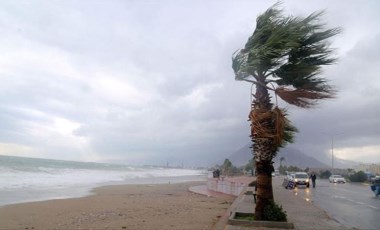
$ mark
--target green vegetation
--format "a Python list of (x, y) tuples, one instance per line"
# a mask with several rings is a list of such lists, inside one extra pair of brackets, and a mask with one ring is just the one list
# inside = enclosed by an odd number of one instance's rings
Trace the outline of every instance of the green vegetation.
[(322, 169), (319, 174), (319, 177), (322, 179), (327, 179), (333, 174), (328, 170), (322, 171)]
[(252, 172), (253, 174), (255, 166), (255, 161), (254, 163), (253, 159), (250, 159), (248, 163), (244, 166), (244, 170), (247, 172)]
[(253, 213), (252, 215), (236, 215), (234, 219), (240, 220), (253, 221), (255, 220)]
[(275, 202), (271, 201), (264, 209), (264, 211), (263, 220), (272, 221), (281, 221), (286, 222), (287, 220), (287, 216), (286, 211), (283, 211), (282, 206), (277, 205)]
[(360, 172), (357, 172), (353, 174), (350, 177), (349, 175), (349, 180), (352, 182), (363, 182), (367, 180), (367, 175), (362, 171), (358, 171)]
[(217, 166), (218, 169), (219, 167), (221, 171), (221, 175), (228, 176), (234, 176), (241, 175), (243, 174), (242, 169), (240, 169), (233, 165), (231, 161), (229, 159), (225, 159), (225, 160), (222, 166)]
[[(282, 10), (278, 8), (280, 4), (276, 4), (257, 17), (255, 30), (246, 43), (243, 49), (236, 51), (232, 58), (232, 67), (234, 71), (236, 80), (245, 81), (255, 86), (255, 92), (251, 92), (252, 97), (249, 118), (251, 125), (251, 133), (258, 186), (258, 193), (263, 195), (258, 196), (255, 211), (256, 220), (264, 219), (264, 210), (273, 200), (273, 190), (272, 185), (273, 159), (280, 148), (293, 141), (293, 135), (297, 131), (287, 118), (287, 111), (283, 108), (279, 108), (277, 102), (279, 98), (290, 104), (303, 108), (313, 107), (317, 101), (334, 97), (334, 91), (327, 83), (326, 79), (318, 77), (322, 66), (331, 64), (335, 62), (335, 58), (331, 57), (333, 50), (329, 48), (329, 44), (327, 40), (340, 32), (340, 28), (325, 29), (325, 24), (320, 21), (323, 12), (314, 13), (305, 18), (290, 16), (284, 16)], [(271, 102), (272, 97), (277, 101), (275, 105)], [(275, 96), (271, 96), (269, 91), (273, 92)]]
[[(287, 220), (287, 216), (286, 211), (283, 210), (282, 207), (271, 201), (264, 209), (264, 218), (261, 220), (270, 221), (275, 221), (286, 222)], [(254, 214), (242, 213), (236, 213), (234, 219), (241, 220), (252, 221), (256, 220)]]

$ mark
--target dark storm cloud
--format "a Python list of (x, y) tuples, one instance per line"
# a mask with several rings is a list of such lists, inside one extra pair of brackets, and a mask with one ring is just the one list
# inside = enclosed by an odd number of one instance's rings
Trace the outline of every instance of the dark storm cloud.
[(295, 145), (314, 153), (314, 155), (329, 152), (331, 147), (331, 139), (334, 138), (336, 148), (344, 148), (357, 154), (349, 157), (353, 159), (369, 162), (378, 162), (378, 154), (366, 157), (366, 159), (361, 158), (361, 153), (360, 148), (367, 146), (371, 146), (379, 151), (379, 144), (380, 138), (379, 134), (380, 120), (378, 119), (380, 99), (380, 86), (377, 75), (380, 70), (380, 55), (374, 49), (379, 42), (380, 34), (374, 34), (374, 36), (358, 41), (356, 45), (344, 55), (340, 59), (335, 68), (331, 68), (324, 74), (332, 76), (332, 82), (338, 90), (337, 98), (328, 102), (322, 103), (316, 110), (303, 111), (299, 111), (294, 115), (297, 126), (301, 127), (301, 131), (298, 136), (298, 143)]
[[(276, 1), (247, 1), (41, 1), (25, 2), (1, 1), (0, 30), (3, 35), (0, 39), (0, 75), (1, 79), (0, 92), (1, 129), (0, 134), (0, 153), (11, 154), (13, 150), (19, 155), (78, 160), (105, 161), (145, 164), (170, 161), (188, 164), (206, 164), (227, 156), (249, 142), (249, 124), (246, 119), (250, 106), (250, 85), (243, 82), (236, 82), (231, 67), (231, 54), (242, 47), (254, 30), (256, 17)], [(289, 106), (290, 117), (300, 130), (295, 146), (306, 153), (319, 154), (328, 152), (330, 136), (324, 133), (344, 132), (336, 137), (338, 148), (353, 149), (365, 146), (375, 149), (379, 146), (379, 121), (375, 118), (379, 111), (379, 81), (375, 75), (379, 70), (379, 53), (376, 47), (379, 40), (377, 1), (350, 1), (342, 11), (341, 2), (321, 1), (306, 4), (302, 1), (285, 1), (283, 6), (287, 13), (304, 16), (316, 10), (327, 9), (326, 23), (331, 26), (343, 26), (344, 32), (331, 43), (338, 48), (339, 64), (326, 68), (323, 75), (339, 88), (338, 99), (321, 103), (317, 109), (305, 111)]]

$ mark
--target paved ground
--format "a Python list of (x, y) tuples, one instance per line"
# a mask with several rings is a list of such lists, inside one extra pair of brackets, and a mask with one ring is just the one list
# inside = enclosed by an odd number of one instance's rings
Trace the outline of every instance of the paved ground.
[[(317, 207), (311, 203), (297, 196), (297, 193), (294, 193), (294, 190), (288, 190), (283, 187), (281, 183), (273, 183), (273, 185), (275, 200), (278, 204), (281, 204), (283, 208), (287, 213), (288, 217), (288, 221), (294, 223), (296, 229), (308, 229), (312, 230), (327, 229), (351, 229), (344, 226), (328, 216), (328, 214), (323, 210)], [(273, 181), (276, 182), (276, 180)]]
[[(311, 203), (299, 197), (291, 190), (286, 190), (282, 185), (280, 179), (273, 179), (273, 189), (276, 203), (283, 206), (281, 207), (287, 212), (288, 222), (294, 223), (295, 229), (306, 230), (337, 229), (349, 229), (328, 216), (325, 211), (315, 206)], [(227, 222), (230, 213), (235, 210), (239, 210), (254, 209), (254, 204), (253, 199), (248, 197), (242, 193), (241, 195), (237, 197), (235, 201), (226, 213), (215, 226), (215, 229), (237, 230), (260, 229), (274, 230), (274, 228), (265, 228), (263, 227), (257, 228), (228, 225)], [(191, 191), (207, 195), (217, 195), (217, 193), (210, 193), (205, 186), (201, 187), (197, 187), (196, 191), (190, 188)], [(229, 178), (229, 180), (233, 180), (233, 178)], [(241, 181), (241, 177), (237, 180)], [(251, 179), (246, 181), (252, 181), (252, 177)]]

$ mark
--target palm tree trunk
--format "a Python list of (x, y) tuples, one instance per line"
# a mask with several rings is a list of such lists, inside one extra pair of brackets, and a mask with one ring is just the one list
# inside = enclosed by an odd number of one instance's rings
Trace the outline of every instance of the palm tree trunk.
[(272, 163), (265, 161), (260, 161), (262, 162), (257, 162), (257, 186), (256, 197), (255, 218), (257, 220), (263, 220), (263, 215), (264, 209), (273, 199), (272, 177), (270, 168), (272, 167)]
[(250, 115), (251, 125), (251, 136), (253, 144), (254, 158), (256, 163), (257, 183), (257, 187), (256, 196), (257, 198), (255, 212), (255, 220), (263, 220), (263, 215), (264, 209), (273, 199), (272, 177), (271, 174), (274, 170), (272, 160), (276, 150), (273, 143), (273, 138), (274, 128), (273, 121), (271, 116), (272, 106), (270, 102), (270, 97), (267, 89), (260, 85), (256, 85), (255, 101), (253, 101)]

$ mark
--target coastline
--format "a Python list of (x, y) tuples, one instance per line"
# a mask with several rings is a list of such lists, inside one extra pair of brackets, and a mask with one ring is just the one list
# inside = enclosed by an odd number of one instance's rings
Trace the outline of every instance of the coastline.
[(92, 190), (93, 195), (77, 198), (61, 199), (15, 204), (0, 207), (0, 229), (41, 229), (45, 228), (66, 229), (88, 229), (92, 228), (101, 229), (211, 229), (218, 220), (225, 212), (235, 198), (224, 194), (216, 197), (205, 196), (193, 193), (188, 190), (189, 186), (204, 185), (206, 181), (191, 182), (173, 183), (157, 184), (159, 183), (139, 184), (109, 185), (96, 188)]
[(61, 185), (56, 187), (42, 186), (35, 186), (28, 188), (7, 189), (3, 190), (0, 189), (0, 208), (6, 206), (10, 205), (34, 202), (62, 199), (79, 198), (88, 196), (92, 195), (94, 190), (99, 187), (114, 185), (139, 184), (155, 184), (178, 183), (188, 182), (195, 181), (207, 181), (207, 174), (203, 175), (194, 175), (172, 176), (150, 177), (129, 178), (121, 181), (109, 181), (100, 183), (86, 184), (77, 184), (76, 186), (70, 185)]

